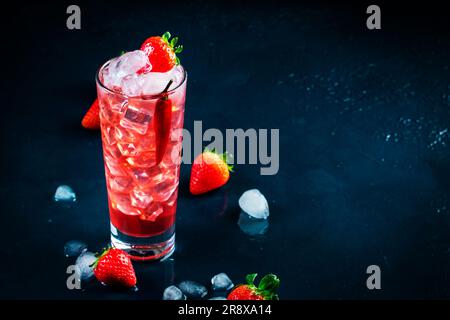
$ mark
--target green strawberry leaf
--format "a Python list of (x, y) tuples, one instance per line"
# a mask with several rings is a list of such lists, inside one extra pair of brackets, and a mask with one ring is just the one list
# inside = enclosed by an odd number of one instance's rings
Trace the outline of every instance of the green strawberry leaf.
[(178, 37), (174, 37), (170, 42), (170, 46), (173, 48), (174, 48), (178, 41)]
[(254, 274), (249, 274), (246, 276), (246, 280), (247, 284), (252, 285), (254, 284), (254, 281), (257, 276), (257, 273), (252, 273)]
[(167, 31), (162, 35), (162, 39), (168, 42), (171, 36), (170, 32), (168, 31)]
[(174, 52), (177, 54), (177, 53), (181, 53), (183, 50), (183, 45), (179, 45), (174, 48)]
[(234, 172), (234, 166), (229, 164), (233, 159), (233, 155), (227, 151), (221, 154), (216, 151), (214, 147), (211, 151), (209, 148), (205, 147), (203, 152), (205, 153), (208, 152), (216, 154), (220, 157), (227, 166), (229, 171), (232, 172)]
[(226, 163), (230, 172), (234, 172), (234, 166), (229, 164), (231, 162), (233, 162), (233, 158), (234, 158), (232, 154), (227, 151), (223, 154), (223, 159), (225, 163)]
[(258, 286), (259, 291), (264, 291), (269, 293), (272, 294), (278, 289), (280, 285), (280, 281), (278, 277), (276, 275), (272, 274), (266, 274), (261, 280)]
[(96, 268), (98, 264), (100, 259), (107, 254), (112, 247), (110, 246), (112, 245), (107, 245), (103, 250), (101, 254), (96, 253), (96, 258), (97, 258), (94, 262), (94, 263), (89, 266), (94, 268)]

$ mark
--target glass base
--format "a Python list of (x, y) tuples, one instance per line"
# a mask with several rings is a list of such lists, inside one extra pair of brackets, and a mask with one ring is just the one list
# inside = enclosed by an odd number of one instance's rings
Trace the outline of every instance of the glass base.
[(112, 246), (127, 252), (132, 260), (145, 261), (162, 261), (169, 257), (175, 250), (175, 226), (173, 226), (162, 234), (150, 237), (134, 237), (126, 235), (119, 231), (116, 227), (111, 224), (111, 242)]

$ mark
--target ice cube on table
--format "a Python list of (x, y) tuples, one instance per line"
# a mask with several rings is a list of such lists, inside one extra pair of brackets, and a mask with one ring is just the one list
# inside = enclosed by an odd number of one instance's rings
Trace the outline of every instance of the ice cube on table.
[(217, 297), (213, 297), (207, 300), (228, 300), (226, 299), (228, 298), (219, 296)]
[(145, 67), (151, 66), (147, 56), (143, 51), (139, 50), (128, 52), (112, 60), (103, 72), (103, 81), (105, 85), (109, 88), (120, 87), (124, 78), (130, 75), (134, 75), (138, 71)]
[(186, 300), (186, 297), (179, 288), (173, 285), (171, 285), (164, 290), (163, 296), (163, 300)]
[(269, 225), (268, 219), (258, 219), (254, 218), (246, 213), (242, 211), (241, 211), (238, 222), (238, 224), (241, 230), (245, 233), (250, 236), (260, 236), (266, 233), (268, 229)]
[(241, 209), (249, 215), (257, 219), (266, 219), (269, 215), (269, 210), (268, 203), (266, 199), (262, 193), (257, 189), (252, 189), (243, 193), (239, 199), (239, 205)]
[(182, 281), (178, 286), (179, 289), (189, 298), (197, 299), (202, 298), (207, 295), (208, 291), (207, 291), (206, 287), (194, 281), (186, 280), (188, 281)]
[(97, 259), (94, 253), (88, 251), (84, 251), (86, 252), (81, 253), (77, 259), (76, 261), (76, 265), (79, 269), (80, 272), (79, 277), (80, 275), (80, 280), (85, 281), (86, 281), (92, 278), (94, 274), (94, 265)]
[(72, 188), (70, 186), (66, 185), (60, 185), (56, 190), (56, 191), (54, 195), (54, 200), (57, 202), (61, 201), (62, 202), (75, 202), (76, 200), (76, 195)]
[(87, 250), (87, 245), (84, 243), (80, 241), (76, 240), (70, 240), (72, 241), (68, 241), (64, 246), (64, 255), (67, 257), (74, 257), (78, 256), (83, 252)]
[(225, 291), (231, 289), (234, 285), (230, 278), (229, 278), (227, 274), (223, 273), (216, 274), (218, 275), (213, 276), (211, 280), (212, 288), (215, 291)]

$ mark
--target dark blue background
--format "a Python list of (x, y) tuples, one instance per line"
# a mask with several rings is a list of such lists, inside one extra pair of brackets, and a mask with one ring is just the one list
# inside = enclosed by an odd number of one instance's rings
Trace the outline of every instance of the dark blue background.
[[(278, 274), (281, 279), (280, 297), (286, 299), (449, 298), (450, 264), (450, 146), (450, 73), (448, 24), (444, 9), (433, 3), (419, 7), (382, 5), (382, 30), (370, 31), (365, 26), (367, 3), (322, 4), (266, 3), (242, 4), (231, 2), (221, 4), (160, 2), (82, 4), (82, 30), (67, 31), (65, 10), (68, 4), (23, 4), (5, 14), (3, 21), (2, 69), (1, 166), (0, 298), (92, 298), (159, 299), (165, 286), (188, 278), (206, 284), (215, 273), (226, 272), (236, 283), (252, 272)], [(168, 30), (179, 36), (186, 49), (180, 57), (189, 74), (185, 126), (192, 131), (194, 120), (203, 120), (203, 128), (280, 128), (280, 170), (276, 176), (259, 176), (259, 166), (239, 165), (226, 186), (201, 198), (188, 195), (189, 165), (182, 166), (177, 219), (177, 251), (169, 262), (154, 264), (136, 263), (139, 292), (115, 292), (91, 282), (81, 292), (66, 289), (66, 267), (74, 261), (63, 257), (63, 244), (72, 238), (85, 241), (96, 252), (108, 242), (109, 228), (100, 134), (81, 129), (80, 120), (95, 96), (94, 74), (101, 63), (125, 50), (136, 49), (145, 38)], [(242, 192), (257, 186), (268, 198), (271, 211), (269, 231), (263, 238), (249, 237), (239, 229), (237, 200)], [(55, 204), (52, 199), (56, 186), (69, 183), (75, 190), (79, 201), (69, 207)], [(382, 291), (368, 291), (365, 285), (367, 265), (378, 264), (382, 271)]]

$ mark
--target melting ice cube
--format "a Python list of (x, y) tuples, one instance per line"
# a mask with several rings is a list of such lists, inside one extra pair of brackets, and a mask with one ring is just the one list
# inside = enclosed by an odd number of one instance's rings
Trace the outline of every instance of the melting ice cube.
[(84, 243), (80, 241), (76, 240), (70, 240), (72, 241), (68, 241), (64, 246), (64, 253), (66, 257), (74, 257), (78, 256), (83, 252), (87, 250), (87, 245)]
[(121, 84), (122, 92), (126, 95), (133, 97), (140, 96), (142, 93), (143, 80), (141, 76), (137, 75), (129, 75), (122, 79)]
[(130, 196), (131, 200), (131, 204), (136, 207), (144, 209), (148, 207), (150, 203), (153, 199), (151, 195), (147, 192), (145, 192), (138, 188), (136, 188), (131, 191)]
[(257, 219), (266, 219), (269, 215), (269, 210), (268, 203), (266, 199), (262, 193), (257, 189), (252, 189), (243, 193), (239, 200), (239, 205), (241, 209), (249, 215)]
[(213, 291), (225, 291), (231, 289), (234, 285), (232, 281), (230, 279), (227, 274), (223, 273), (220, 273), (216, 275), (211, 279), (212, 287)]
[(241, 230), (248, 235), (253, 236), (259, 236), (264, 234), (267, 232), (269, 225), (268, 219), (256, 219), (246, 213), (242, 211), (239, 217), (238, 224)]
[(123, 177), (118, 176), (114, 177), (110, 177), (110, 179), (108, 179), (109, 185), (111, 190), (117, 192), (121, 193), (129, 191), (128, 190), (129, 185), (130, 187), (131, 182), (131, 178), (127, 177)]
[(139, 50), (128, 52), (112, 60), (109, 64), (105, 69), (103, 74), (104, 78), (103, 80), (105, 85), (109, 88), (120, 87), (124, 78), (130, 75), (134, 75), (138, 71), (150, 64), (147, 55), (143, 51)]
[(187, 280), (189, 281), (184, 281), (179, 284), (178, 286), (181, 291), (188, 297), (190, 298), (197, 299), (202, 298), (207, 295), (208, 291), (207, 291), (206, 287), (194, 281), (191, 281)]
[(97, 259), (94, 253), (87, 251), (80, 254), (76, 261), (76, 265), (79, 269), (80, 273), (80, 278), (83, 282), (92, 278), (94, 274), (94, 263), (95, 263)]
[(162, 206), (157, 202), (153, 202), (149, 204), (145, 210), (146, 211), (142, 213), (139, 218), (143, 220), (148, 221), (154, 222), (164, 211), (163, 206)]
[(54, 199), (57, 203), (59, 201), (66, 202), (75, 202), (76, 200), (76, 195), (72, 188), (70, 186), (64, 185), (62, 185), (57, 188), (55, 193), (54, 195)]
[(180, 289), (173, 285), (168, 287), (164, 290), (163, 296), (163, 300), (185, 300), (186, 298)]
[(175, 81), (174, 76), (171, 72), (163, 73), (155, 72), (152, 72), (142, 75), (142, 94), (147, 95), (159, 94), (165, 89), (171, 79), (173, 81), (169, 89), (173, 89), (177, 85)]

